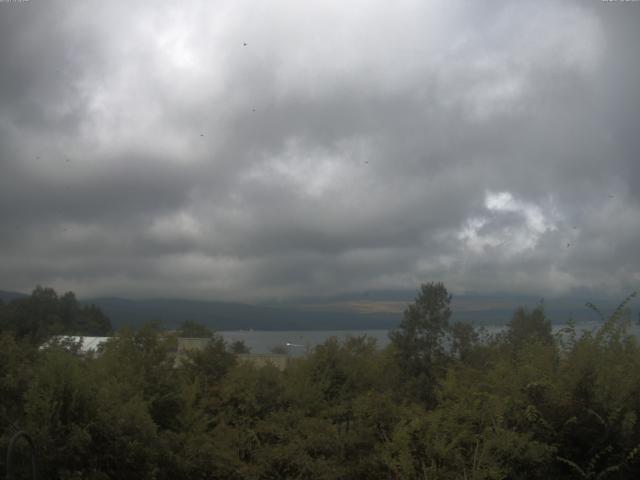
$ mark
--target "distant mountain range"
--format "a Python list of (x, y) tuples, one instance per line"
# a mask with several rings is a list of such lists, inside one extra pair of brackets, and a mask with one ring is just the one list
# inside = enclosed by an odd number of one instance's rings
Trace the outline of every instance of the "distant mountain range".
[(5, 291), (0, 290), (0, 301), (2, 301), (6, 303), (11, 301), (15, 299), (24, 298), (28, 296), (27, 294), (17, 292)]
[(115, 327), (126, 325), (137, 325), (150, 320), (160, 321), (166, 328), (175, 328), (184, 320), (196, 321), (216, 330), (239, 330), (243, 329), (266, 330), (299, 330), (386, 329), (391, 328), (400, 320), (397, 315), (384, 313), (361, 314), (356, 312), (344, 311), (323, 312), (289, 307), (277, 307), (213, 301), (200, 301), (177, 299), (128, 300), (117, 298), (98, 298), (87, 301), (98, 306), (111, 320)]
[[(530, 309), (534, 308), (542, 303), (548, 318), (555, 324), (564, 324), (570, 318), (578, 322), (584, 322), (598, 320), (598, 316), (585, 305), (587, 301), (594, 303), (604, 315), (611, 314), (624, 298), (616, 299), (582, 297), (578, 295), (544, 299), (539, 296), (516, 294), (492, 294), (467, 293), (463, 294), (453, 294), (452, 305), (452, 322), (459, 321), (478, 325), (504, 325), (511, 319), (515, 310), (521, 306)], [(323, 312), (327, 313), (348, 311), (362, 315), (375, 313), (395, 316), (395, 325), (401, 320), (404, 309), (415, 300), (416, 291), (381, 291), (377, 292), (365, 292), (360, 294), (335, 296), (321, 301), (311, 299), (298, 303), (296, 307), (305, 311)], [(637, 318), (640, 298), (631, 303), (632, 318)]]
[[(345, 330), (388, 329), (396, 327), (401, 320), (403, 310), (415, 299), (416, 291), (377, 291), (328, 297), (321, 299), (305, 299), (294, 302), (249, 305), (242, 303), (180, 299), (159, 299), (131, 300), (119, 298), (98, 298), (81, 300), (84, 304), (94, 303), (108, 316), (116, 329), (126, 325), (138, 326), (148, 321), (157, 321), (167, 328), (176, 328), (183, 320), (192, 320), (206, 325), (215, 330)], [(501, 325), (509, 321), (515, 309), (520, 305), (531, 309), (540, 303), (540, 297), (521, 295), (506, 295), (464, 294), (454, 295), (452, 304), (453, 320), (482, 325)], [(586, 300), (574, 296), (543, 301), (547, 315), (555, 324), (561, 324), (571, 317), (577, 322), (595, 320), (597, 316), (584, 306)], [(0, 298), (5, 302), (28, 296), (23, 293), (0, 291)], [(611, 312), (617, 304), (610, 302), (599, 302), (593, 300), (605, 314)], [(639, 310), (635, 307), (634, 318)]]

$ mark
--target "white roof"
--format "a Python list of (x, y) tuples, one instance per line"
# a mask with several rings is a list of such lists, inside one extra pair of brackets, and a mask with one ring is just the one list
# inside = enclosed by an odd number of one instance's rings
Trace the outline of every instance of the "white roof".
[(53, 337), (48, 341), (44, 344), (43, 344), (41, 348), (44, 348), (54, 342), (65, 341), (76, 343), (81, 343), (80, 351), (84, 353), (95, 351), (103, 344), (107, 342), (111, 337), (80, 336), (57, 335)]

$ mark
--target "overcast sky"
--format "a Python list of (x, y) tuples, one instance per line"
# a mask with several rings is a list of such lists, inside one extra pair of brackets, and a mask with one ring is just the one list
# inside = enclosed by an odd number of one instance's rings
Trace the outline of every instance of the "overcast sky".
[(259, 301), (378, 289), (415, 289), (424, 281), (443, 281), (453, 292), (523, 292), (546, 296), (587, 290), (623, 296), (640, 286), (640, 2), (564, 1), (440, 1), (408, 0), (238, 1), (0, 1), (0, 289), (29, 291), (38, 283), (85, 296), (180, 297)]

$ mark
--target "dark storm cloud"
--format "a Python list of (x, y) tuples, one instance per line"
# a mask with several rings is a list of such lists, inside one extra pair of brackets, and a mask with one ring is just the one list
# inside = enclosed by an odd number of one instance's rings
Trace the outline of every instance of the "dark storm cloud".
[(638, 142), (640, 65), (637, 55), (639, 4), (619, 2), (401, 2), (393, 6), (364, 2), (304, 4), (293, 2), (250, 3), (65, 2), (0, 4), (0, 143), (1, 287), (26, 290), (41, 282), (88, 295), (177, 295), (245, 299), (285, 298), (372, 288), (414, 288), (420, 281), (443, 280), (455, 290), (560, 292), (588, 288), (613, 292), (638, 287), (640, 264), (634, 249), (640, 235)]

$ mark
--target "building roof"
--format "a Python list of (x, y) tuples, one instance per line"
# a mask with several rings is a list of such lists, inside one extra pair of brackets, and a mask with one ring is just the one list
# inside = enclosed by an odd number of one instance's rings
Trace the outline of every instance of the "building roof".
[(56, 343), (67, 342), (80, 344), (80, 351), (83, 353), (95, 352), (112, 337), (96, 336), (84, 336), (62, 335), (58, 335), (52, 337), (40, 347), (42, 349)]

